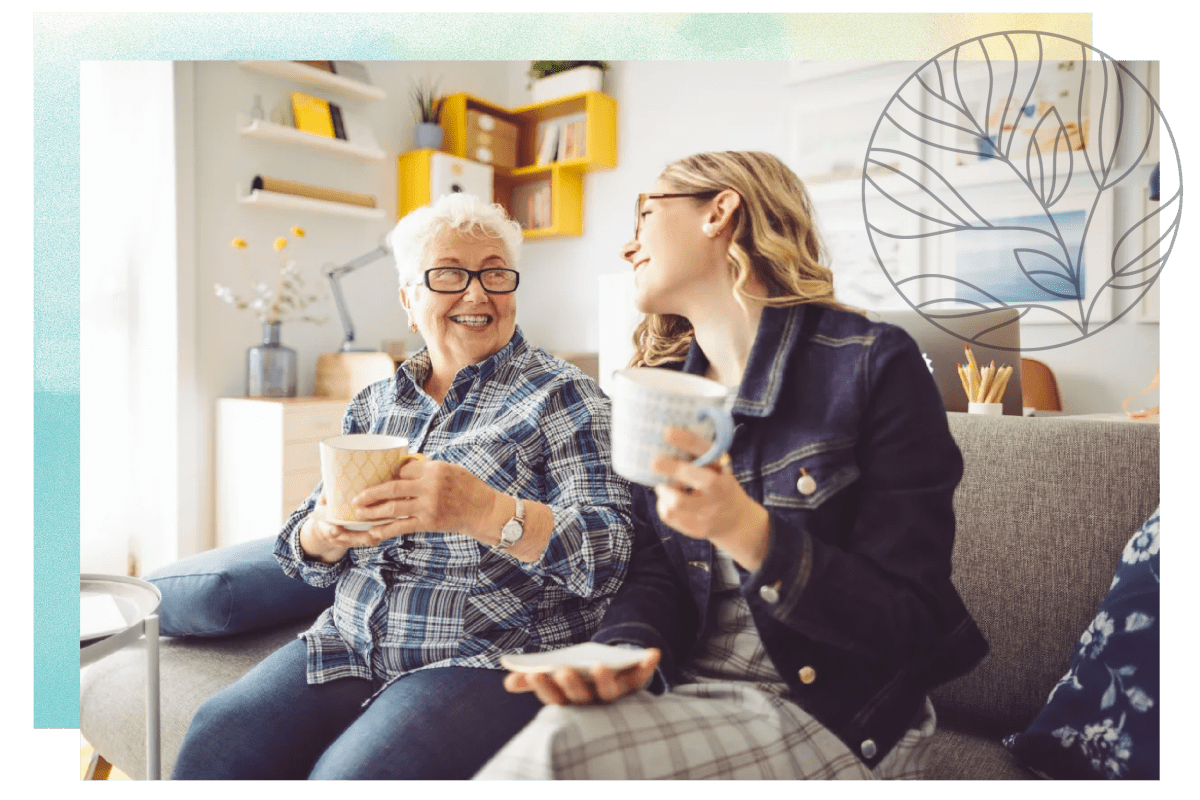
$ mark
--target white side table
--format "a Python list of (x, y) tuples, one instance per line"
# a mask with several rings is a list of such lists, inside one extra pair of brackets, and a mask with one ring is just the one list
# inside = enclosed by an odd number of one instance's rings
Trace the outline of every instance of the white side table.
[[(161, 776), (160, 758), (159, 637), (158, 611), (162, 595), (156, 586), (138, 578), (81, 573), (80, 592), (81, 614), (80, 649), (80, 668), (97, 661), (145, 636), (147, 659), (147, 779), (157, 781)], [(100, 604), (97, 615), (89, 614), (94, 604)]]

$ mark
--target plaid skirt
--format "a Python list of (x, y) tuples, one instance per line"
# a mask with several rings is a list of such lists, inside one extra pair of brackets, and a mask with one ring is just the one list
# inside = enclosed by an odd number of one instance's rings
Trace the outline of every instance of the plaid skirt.
[(716, 598), (708, 638), (688, 661), (684, 682), (658, 696), (643, 690), (609, 704), (546, 707), (484, 766), (474, 779), (917, 779), (923, 777), (931, 752), (930, 743), (937, 723), (933, 705), (926, 699), (923, 713), (897, 745), (872, 771), (835, 735), (787, 697), (787, 688), (770, 662), (739, 590), (737, 566), (718, 551), (714, 580)]
[(611, 704), (582, 706), (547, 706), (476, 774), (475, 779), (744, 779), (916, 779), (923, 776), (930, 753), (929, 743), (936, 723), (932, 706), (927, 699), (923, 721), (909, 732), (873, 771), (868, 769), (839, 738), (793, 703), (748, 685), (705, 683), (684, 685), (657, 696), (643, 690)]

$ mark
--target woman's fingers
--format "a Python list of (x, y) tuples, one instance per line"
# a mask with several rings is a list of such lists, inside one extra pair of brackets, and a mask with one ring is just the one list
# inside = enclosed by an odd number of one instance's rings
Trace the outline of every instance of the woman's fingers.
[(511, 693), (526, 693), (533, 690), (526, 673), (509, 672), (505, 677), (503, 682), (505, 690)]
[(705, 453), (712, 445), (712, 441), (703, 437), (691, 430), (676, 426), (669, 426), (665, 429), (663, 438), (666, 443), (683, 450), (695, 458)]
[(564, 705), (568, 704), (566, 697), (553, 676), (547, 673), (537, 673), (529, 676), (529, 681), (535, 694), (544, 705)]

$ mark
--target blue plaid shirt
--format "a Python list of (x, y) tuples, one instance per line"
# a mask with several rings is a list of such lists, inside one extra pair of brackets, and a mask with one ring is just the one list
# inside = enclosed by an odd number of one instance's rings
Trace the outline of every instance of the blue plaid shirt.
[(374, 680), (379, 690), (410, 671), (437, 666), (499, 668), (499, 655), (557, 648), (590, 639), (626, 571), (631, 550), (628, 484), (611, 471), (609, 403), (597, 384), (574, 367), (529, 345), (518, 328), (509, 343), (491, 358), (460, 370), (440, 407), (422, 388), (432, 366), (424, 348), (404, 363), (393, 378), (368, 386), (349, 403), (343, 422), (344, 433), (378, 433), (408, 437), (411, 451), (463, 466), (494, 489), (548, 505), (554, 514), (554, 532), (540, 560), (528, 563), (495, 551), (467, 535), (429, 532), (401, 536), (372, 547), (353, 548), (335, 565), (304, 557), (298, 531), (320, 497), (320, 484), (286, 522), (274, 550), (286, 573), (318, 587), (336, 583), (335, 603), (303, 634), (308, 650), (307, 680), (310, 685), (350, 676)]

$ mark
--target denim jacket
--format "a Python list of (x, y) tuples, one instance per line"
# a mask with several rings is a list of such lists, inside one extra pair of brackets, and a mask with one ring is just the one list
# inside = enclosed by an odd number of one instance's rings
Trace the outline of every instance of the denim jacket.
[[(989, 649), (950, 579), (955, 523), (952, 499), (964, 467), (937, 388), (915, 343), (903, 330), (853, 313), (812, 305), (765, 309), (734, 406), (735, 435), (731, 451), (734, 473), (746, 492), (769, 511), (770, 539), (765, 559), (755, 572), (742, 571), (742, 589), (766, 650), (795, 702), (833, 732), (871, 769), (886, 755), (915, 720), (930, 689), (972, 669)], [(670, 685), (693, 645), (706, 634), (714, 564), (713, 545), (675, 532), (657, 518), (653, 489), (634, 487), (635, 552), (628, 576), (605, 616), (595, 641), (658, 647), (664, 652), (659, 674)], [(694, 342), (681, 369), (703, 375), (709, 362)]]

